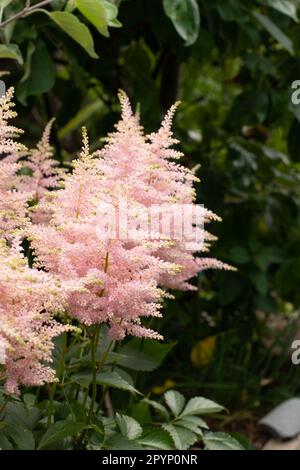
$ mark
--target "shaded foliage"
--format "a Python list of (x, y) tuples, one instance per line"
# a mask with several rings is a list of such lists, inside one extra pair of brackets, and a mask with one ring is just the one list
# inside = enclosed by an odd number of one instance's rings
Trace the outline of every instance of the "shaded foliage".
[[(169, 340), (181, 339), (168, 363), (174, 372), (167, 374), (165, 366), (154, 376), (158, 385), (168, 378), (191, 393), (203, 389), (223, 403), (254, 404), (262, 398), (276, 402), (298, 388), (296, 368), (289, 368), (284, 376), (291, 339), (297, 322), (289, 318), (299, 308), (300, 256), (300, 205), (299, 201), (300, 161), (298, 146), (300, 119), (299, 106), (291, 104), (291, 83), (300, 76), (300, 29), (296, 1), (248, 0), (143, 0), (99, 1), (99, 23), (90, 20), (91, 16), (76, 0), (58, 1), (47, 7), (49, 14), (38, 12), (5, 26), (1, 31), (3, 43), (0, 47), (1, 70), (11, 73), (2, 77), (8, 85), (19, 83), (17, 92), (20, 126), (38, 136), (42, 126), (55, 114), (56, 118), (54, 142), (58, 159), (66, 166), (79, 147), (80, 125), (89, 127), (94, 149), (101, 145), (98, 138), (112, 129), (117, 110), (116, 95), (119, 88), (125, 89), (136, 107), (141, 107), (145, 129), (151, 130), (157, 125), (159, 116), (178, 98), (183, 101), (176, 118), (176, 131), (181, 140), (186, 157), (183, 163), (191, 167), (200, 162), (198, 200), (222, 216), (224, 222), (214, 229), (220, 237), (214, 255), (238, 267), (238, 272), (201, 275), (198, 281), (201, 288), (199, 294), (178, 294), (176, 304), (168, 305), (168, 313), (160, 327)], [(209, 362), (190, 365), (190, 350), (207, 337), (217, 338)], [(84, 25), (71, 34), (62, 22), (59, 10), (68, 12)], [(268, 319), (275, 314), (286, 320), (285, 334), (270, 332)], [(25, 2), (5, 2), (4, 19), (16, 13)], [(139, 382), (150, 389), (154, 378), (139, 377)], [(104, 3), (116, 6), (109, 18), (102, 8)], [(265, 337), (271, 334), (273, 347), (266, 346)], [(261, 382), (266, 379), (273, 385), (261, 389)], [(280, 345), (281, 356), (272, 353)]]

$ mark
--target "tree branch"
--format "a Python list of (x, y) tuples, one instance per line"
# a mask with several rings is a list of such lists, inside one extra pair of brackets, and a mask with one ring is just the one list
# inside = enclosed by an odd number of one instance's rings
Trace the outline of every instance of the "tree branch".
[(4, 21), (0, 23), (0, 28), (4, 27), (5, 26), (11, 22), (21, 18), (24, 18), (35, 12), (37, 10), (49, 4), (55, 0), (44, 0), (32, 6), (31, 7), (29, 1), (26, 2), (26, 4), (25, 8), (9, 18)]

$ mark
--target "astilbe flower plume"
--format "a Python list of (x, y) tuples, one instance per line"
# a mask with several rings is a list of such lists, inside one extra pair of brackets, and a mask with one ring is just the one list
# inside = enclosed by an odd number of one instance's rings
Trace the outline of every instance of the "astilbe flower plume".
[(86, 325), (108, 322), (111, 327), (111, 336), (118, 339), (124, 337), (125, 333), (156, 338), (161, 338), (158, 334), (149, 329), (144, 328), (141, 324), (141, 316), (160, 316), (161, 300), (164, 294), (158, 287), (157, 279), (163, 272), (172, 270), (173, 266), (153, 256), (144, 243), (128, 244), (118, 239), (102, 239), (98, 236), (97, 227), (102, 221), (98, 217), (99, 206), (107, 204), (115, 205), (116, 195), (102, 190), (104, 181), (102, 173), (89, 153), (87, 137), (85, 132), (83, 149), (79, 158), (74, 164), (74, 172), (65, 178), (64, 189), (55, 192), (49, 206), (53, 214), (50, 226), (37, 225), (30, 227), (29, 236), (38, 262), (50, 272), (60, 276), (62, 281), (79, 280), (87, 291), (73, 293), (69, 296), (68, 312)]
[(48, 365), (52, 362), (53, 338), (73, 328), (67, 325), (63, 325), (53, 319), (53, 313), (63, 308), (65, 293), (59, 281), (49, 274), (28, 267), (27, 260), (23, 255), (18, 240), (13, 241), (12, 247), (8, 247), (3, 238), (0, 242), (0, 369), (4, 367), (6, 381), (5, 388), (7, 393), (18, 394), (20, 385), (31, 386), (55, 381), (55, 371)]
[(0, 99), (0, 155), (5, 156), (10, 155), (27, 149), (21, 144), (16, 142), (14, 138), (20, 135), (23, 131), (9, 124), (9, 120), (15, 118), (17, 114), (13, 109), (15, 105), (13, 101), (14, 90), (11, 86), (7, 91)]
[[(0, 363), (6, 378), (7, 393), (18, 393), (20, 385), (40, 385), (55, 380), (55, 374), (50, 365), (52, 360), (53, 338), (73, 328), (68, 325), (63, 325), (54, 319), (56, 312), (64, 310), (85, 325), (108, 323), (112, 339), (122, 339), (126, 334), (161, 339), (159, 334), (143, 325), (142, 317), (159, 317), (163, 301), (169, 288), (194, 289), (189, 281), (197, 272), (209, 268), (231, 268), (218, 260), (197, 255), (208, 250), (213, 237), (201, 227), (202, 240), (194, 240), (190, 234), (178, 239), (167, 232), (157, 233), (138, 227), (138, 236), (121, 237), (105, 230), (115, 224), (120, 201), (125, 200), (133, 220), (146, 209), (155, 205), (163, 209), (170, 204), (179, 209), (183, 204), (193, 206), (195, 199), (194, 183), (197, 179), (191, 171), (175, 162), (182, 154), (171, 147), (177, 142), (172, 133), (171, 123), (177, 104), (168, 112), (158, 132), (145, 135), (137, 117), (132, 111), (126, 94), (120, 93), (122, 115), (115, 132), (110, 134), (103, 149), (91, 156), (86, 131), (83, 136), (83, 148), (71, 174), (66, 174), (56, 166), (49, 140), (52, 121), (47, 125), (42, 138), (34, 150), (28, 151), (14, 139), (22, 132), (7, 122), (16, 115), (12, 103), (13, 90), (11, 88), (0, 101), (0, 260)], [(30, 269), (21, 249), (20, 234), (28, 237), (35, 255), (35, 266)], [(200, 212), (204, 223), (220, 219), (202, 206)], [(37, 203), (32, 219), (36, 224), (31, 223), (27, 216), (29, 199)], [(24, 167), (30, 170), (30, 176), (21, 171)], [(59, 187), (63, 178), (63, 188), (52, 192)], [(198, 222), (192, 218), (190, 224)], [(186, 246), (192, 243), (192, 249)]]
[[(163, 288), (194, 288), (187, 281), (201, 270), (212, 267), (230, 269), (229, 266), (210, 258), (198, 258), (194, 252), (208, 250), (210, 241), (215, 238), (203, 229), (203, 240), (191, 251), (186, 249), (188, 239), (176, 240), (169, 236), (159, 238), (155, 233), (149, 237), (140, 230), (140, 237), (124, 239), (113, 234), (109, 237), (100, 237), (99, 232), (103, 233), (104, 225), (113, 225), (120, 198), (125, 199), (132, 213), (139, 213), (140, 209), (155, 204), (192, 204), (194, 200), (193, 183), (196, 179), (192, 172), (174, 162), (181, 154), (170, 147), (176, 142), (171, 133), (171, 122), (176, 106), (171, 108), (157, 133), (145, 136), (137, 116), (133, 115), (127, 95), (121, 94), (122, 118), (116, 126), (116, 131), (108, 136), (106, 144), (102, 150), (90, 156), (86, 134), (81, 156), (75, 163), (74, 172), (66, 177), (64, 189), (55, 192), (49, 207), (53, 215), (49, 226), (36, 226), (30, 228), (30, 237), (38, 262), (50, 272), (55, 273), (64, 281), (72, 279), (81, 281), (88, 291), (71, 294), (68, 301), (68, 312), (87, 325), (109, 322), (111, 337), (121, 339), (127, 334), (156, 338), (160, 338), (159, 334), (142, 326), (141, 317), (159, 316), (163, 298), (168, 295)], [(204, 223), (218, 219), (211, 211), (201, 208)]]
[[(180, 215), (183, 205), (190, 205), (195, 216), (197, 210), (204, 225), (212, 221), (221, 221), (219, 217), (202, 206), (195, 207), (195, 191), (193, 187), (194, 182), (199, 181), (192, 171), (176, 162), (183, 154), (171, 147), (178, 142), (173, 136), (171, 127), (173, 116), (179, 103), (173, 105), (165, 117), (158, 132), (145, 136), (139, 122), (138, 116), (134, 115), (127, 96), (122, 91), (119, 96), (121, 102), (122, 116), (116, 127), (116, 131), (108, 136), (106, 146), (95, 154), (100, 157), (98, 165), (105, 176), (103, 191), (121, 192), (148, 208), (154, 205), (158, 205), (162, 208), (171, 205), (175, 213), (175, 224), (176, 220), (176, 210)], [(159, 284), (167, 288), (182, 289), (196, 289), (187, 281), (201, 271), (212, 268), (225, 269), (233, 269), (232, 267), (213, 258), (195, 256), (198, 252), (209, 252), (210, 242), (217, 239), (204, 229), (198, 228), (201, 233), (200, 241), (188, 239), (188, 232), (183, 231), (180, 239), (172, 238), (172, 232), (165, 233), (168, 243), (162, 244), (152, 253), (160, 259), (172, 263), (179, 268), (171, 273), (165, 272), (160, 276)], [(193, 242), (193, 249), (187, 249), (187, 243)], [(194, 224), (194, 218), (189, 223)], [(164, 235), (162, 229), (160, 235)]]
[[(53, 339), (63, 332), (73, 330), (71, 326), (61, 324), (54, 319), (55, 312), (64, 308), (68, 290), (70, 285), (62, 285), (60, 280), (53, 275), (28, 266), (28, 261), (21, 249), (21, 236), (25, 234), (25, 227), (31, 226), (28, 216), (28, 203), (39, 191), (38, 196), (43, 197), (46, 189), (54, 186), (54, 180), (48, 177), (59, 174), (55, 171), (50, 175), (49, 169), (52, 163), (48, 141), (50, 126), (47, 127), (42, 140), (35, 151), (30, 152), (33, 175), (31, 185), (27, 183), (20, 174), (24, 158), (28, 152), (25, 146), (16, 142), (15, 138), (22, 134), (21, 130), (9, 124), (9, 120), (15, 117), (12, 87), (0, 100), (0, 369), (1, 377), (6, 379), (5, 389), (9, 393), (18, 394), (20, 385), (41, 385), (55, 380), (55, 373), (49, 365), (52, 361)], [(38, 168), (39, 164), (45, 177), (37, 182)], [(74, 291), (81, 286), (72, 284), (70, 288)]]
[(14, 104), (12, 101), (13, 95), (13, 88), (10, 88), (0, 100), (0, 235), (9, 238), (17, 227), (21, 227), (25, 225), (27, 221), (27, 202), (31, 195), (26, 191), (22, 191), (18, 190), (19, 178), (17, 173), (21, 166), (18, 160), (27, 148), (14, 140), (19, 136), (23, 131), (9, 124), (9, 120), (17, 116), (13, 110)]
[[(43, 206), (44, 201), (53, 189), (58, 189), (65, 174), (65, 170), (59, 167), (53, 155), (53, 150), (50, 144), (50, 134), (53, 123), (53, 118), (46, 126), (41, 139), (35, 148), (30, 150), (15, 140), (23, 131), (9, 124), (9, 120), (15, 118), (17, 114), (13, 109), (14, 105), (12, 100), (14, 91), (11, 87), (0, 100), (0, 192), (1, 196), (0, 203), (0, 233), (8, 237), (16, 227), (23, 227), (28, 221), (28, 214), (34, 223), (47, 223), (51, 216)], [(28, 202), (32, 205), (28, 211)]]
[(59, 166), (53, 155), (53, 149), (50, 143), (50, 135), (54, 120), (52, 118), (45, 127), (42, 137), (35, 148), (28, 151), (26, 158), (21, 161), (23, 171), (28, 169), (30, 174), (23, 172), (18, 181), (18, 189), (24, 192), (29, 192), (35, 204), (31, 208), (31, 218), (35, 224), (41, 222), (47, 223), (51, 217), (47, 210), (43, 209), (43, 201), (48, 197), (50, 190), (59, 189), (62, 179), (65, 174), (65, 170)]

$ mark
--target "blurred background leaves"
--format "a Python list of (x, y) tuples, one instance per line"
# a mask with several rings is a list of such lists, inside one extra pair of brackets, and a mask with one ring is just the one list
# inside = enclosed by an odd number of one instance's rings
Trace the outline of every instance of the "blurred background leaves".
[[(175, 132), (185, 153), (183, 164), (191, 167), (200, 163), (199, 176), (202, 180), (197, 186), (198, 200), (223, 218), (223, 222), (210, 229), (220, 237), (212, 253), (239, 268), (235, 273), (212, 272), (198, 277), (199, 293), (176, 293), (177, 301), (166, 305), (164, 318), (157, 326), (169, 341), (179, 341), (159, 371), (139, 377), (138, 387), (165, 391), (167, 382), (191, 394), (200, 392), (231, 407), (250, 409), (275, 403), (299, 391), (298, 371), (290, 362), (290, 345), (298, 330), (297, 312), (300, 300), (300, 154), (298, 145), (300, 126), (300, 108), (291, 102), (292, 82), (300, 78), (300, 47), (299, 2), (295, 0), (110, 0), (54, 0), (43, 7), (47, 10), (20, 14), (26, 6), (24, 1), (0, 0), (1, 34), (0, 69), (7, 86), (14, 85), (17, 90), (18, 126), (24, 128), (35, 142), (49, 117), (56, 116), (54, 143), (58, 160), (66, 166), (80, 148), (80, 126), (88, 127), (93, 150), (101, 145), (99, 139), (112, 129), (119, 112), (116, 96), (119, 88), (126, 89), (135, 108), (139, 108), (146, 131), (153, 130), (168, 107), (178, 99), (182, 101), (175, 122)], [(32, 2), (27, 8), (34, 8), (38, 2)]]

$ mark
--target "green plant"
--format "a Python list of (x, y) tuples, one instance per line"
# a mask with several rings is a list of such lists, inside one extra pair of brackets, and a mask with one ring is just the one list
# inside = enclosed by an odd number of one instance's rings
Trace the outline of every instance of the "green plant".
[[(54, 356), (57, 373), (60, 377), (60, 382), (49, 387), (49, 399), (44, 388), (39, 388), (35, 395), (30, 389), (18, 399), (1, 394), (0, 426), (1, 430), (0, 447), (5, 450), (14, 449), (26, 450), (39, 449), (70, 449), (79, 448), (116, 450), (121, 449), (186, 449), (197, 443), (209, 448), (230, 449), (241, 449), (240, 444), (227, 434), (208, 432), (208, 426), (202, 417), (223, 411), (223, 407), (205, 398), (195, 397), (187, 401), (178, 391), (169, 391), (165, 393), (164, 398), (168, 408), (161, 403), (143, 396), (135, 387), (132, 374), (157, 368), (174, 345), (162, 344), (153, 340), (130, 340), (116, 351), (114, 343), (111, 347), (105, 327), (101, 332), (100, 343), (96, 354), (97, 364), (103, 364), (96, 376), (96, 396), (94, 402), (88, 392), (92, 385), (91, 360), (91, 350), (88, 344), (66, 345), (66, 337), (61, 337), (57, 343)], [(62, 350), (65, 350), (63, 363), (61, 360)], [(82, 355), (82, 348), (87, 352)]]
[[(112, 128), (117, 108), (115, 97), (119, 88), (126, 89), (135, 106), (141, 109), (146, 130), (157, 124), (158, 117), (178, 98), (183, 101), (174, 125), (187, 155), (183, 163), (190, 167), (200, 164), (198, 175), (203, 180), (197, 189), (198, 199), (223, 217), (224, 222), (214, 229), (220, 238), (213, 254), (238, 267), (238, 273), (202, 274), (198, 281), (203, 293), (176, 293), (176, 303), (167, 303), (168, 314), (162, 328), (167, 341), (177, 340), (179, 330), (182, 336), (162, 367), (154, 373), (137, 375), (137, 388), (146, 392), (170, 379), (189, 396), (202, 392), (231, 408), (256, 410), (273, 404), (299, 391), (297, 368), (290, 365), (289, 352), (292, 339), (298, 328), (300, 240), (299, 157), (298, 140), (300, 120), (299, 107), (291, 102), (291, 83), (299, 78), (300, 29), (297, 3), (291, 0), (280, 2), (268, 0), (200, 0), (196, 1), (126, 0), (114, 2), (115, 17), (123, 26), (113, 29), (105, 22), (111, 37), (105, 37), (78, 8), (73, 10), (74, 2), (54, 2), (44, 7), (51, 13), (68, 11), (89, 29), (97, 59), (93, 57), (45, 13), (35, 13), (1, 27), (2, 41), (0, 50), (2, 78), (8, 86), (19, 83), (17, 96), (20, 127), (29, 130), (33, 141), (39, 135), (41, 127), (55, 114), (54, 142), (57, 160), (67, 168), (79, 145), (81, 124), (89, 126), (93, 151), (98, 147), (98, 138)], [(201, 341), (212, 337), (216, 338), (216, 346), (208, 364), (192, 365), (190, 359), (191, 350)], [(282, 333), (275, 334), (271, 344), (264, 342), (269, 323), (275, 315), (285, 323)], [(2, 7), (2, 22), (24, 9), (25, 1), (3, 2)], [(274, 353), (278, 345), (283, 348), (281, 357)]]

